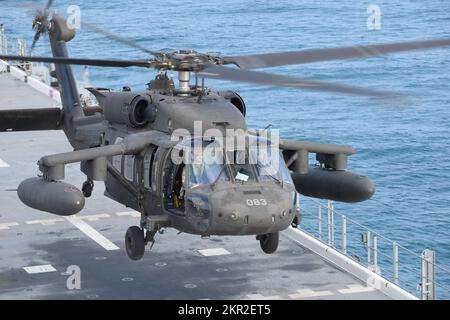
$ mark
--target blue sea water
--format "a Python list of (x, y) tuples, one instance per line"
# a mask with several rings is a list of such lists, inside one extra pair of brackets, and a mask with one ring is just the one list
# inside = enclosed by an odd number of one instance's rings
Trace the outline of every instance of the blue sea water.
[[(351, 145), (359, 152), (349, 159), (349, 169), (368, 175), (376, 183), (376, 193), (370, 201), (353, 205), (336, 204), (337, 209), (349, 217), (394, 240), (418, 254), (426, 247), (436, 251), (438, 264), (450, 270), (450, 48), (375, 58), (329, 62), (267, 69), (266, 71), (293, 76), (405, 92), (411, 97), (407, 103), (394, 105), (368, 99), (290, 89), (271, 88), (239, 83), (208, 81), (207, 86), (234, 90), (240, 93), (247, 103), (247, 118), (250, 126), (260, 128), (270, 124), (281, 131), (282, 137)], [(290, 1), (233, 0), (177, 1), (173, 0), (97, 1), (55, 0), (55, 7), (63, 13), (68, 5), (76, 4), (81, 7), (81, 19), (127, 37), (151, 49), (169, 48), (219, 52), (225, 55), (236, 55), (421, 39), (450, 37), (450, 2), (446, 0), (421, 0), (325, 1), (302, 0)], [(81, 29), (75, 40), (69, 44), (71, 55), (78, 57), (107, 58), (147, 58), (146, 54)], [(142, 90), (146, 83), (154, 77), (154, 71), (134, 68), (126, 69), (104, 69), (91, 67), (90, 72), (91, 80), (95, 86), (119, 88), (125, 85)], [(9, 35), (32, 39), (30, 10), (23, 7), (26, 1), (0, 0), (0, 22), (5, 24)], [(381, 30), (368, 30), (366, 23), (368, 17), (367, 8), (372, 3), (381, 8)], [(420, 266), (418, 258), (400, 254), (400, 263), (418, 272)], [(34, 54), (49, 54), (47, 39), (39, 42)], [(438, 272), (440, 282), (450, 287), (450, 275)], [(413, 291), (417, 276), (405, 275)], [(450, 292), (440, 288), (440, 296), (450, 298)], [(76, 73), (81, 75), (81, 68), (75, 67)], [(32, 2), (41, 5), (44, 1)]]

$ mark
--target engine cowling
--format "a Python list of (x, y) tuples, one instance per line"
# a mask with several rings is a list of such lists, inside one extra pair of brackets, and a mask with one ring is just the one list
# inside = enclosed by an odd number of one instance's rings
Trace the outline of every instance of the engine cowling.
[(103, 109), (103, 112), (105, 119), (113, 123), (124, 124), (130, 127), (141, 127), (154, 121), (156, 116), (156, 111), (155, 106), (152, 105), (150, 96), (133, 92), (97, 92), (93, 91)]
[(220, 91), (222, 92), (217, 92), (218, 95), (230, 101), (242, 114), (245, 118), (246, 112), (246, 106), (244, 101), (240, 95), (235, 92), (231, 91)]

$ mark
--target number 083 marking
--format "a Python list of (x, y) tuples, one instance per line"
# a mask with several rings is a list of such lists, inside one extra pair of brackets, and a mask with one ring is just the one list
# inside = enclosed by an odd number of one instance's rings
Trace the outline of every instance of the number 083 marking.
[(246, 200), (246, 204), (249, 206), (266, 206), (267, 204), (267, 203), (266, 199), (262, 199), (263, 198), (259, 199), (248, 199)]

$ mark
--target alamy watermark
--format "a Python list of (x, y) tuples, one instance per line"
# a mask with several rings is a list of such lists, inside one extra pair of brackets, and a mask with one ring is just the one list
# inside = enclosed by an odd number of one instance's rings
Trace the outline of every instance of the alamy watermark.
[(69, 275), (69, 276), (66, 281), (66, 286), (68, 290), (80, 290), (81, 288), (81, 270), (79, 266), (75, 265), (70, 265), (67, 269), (65, 273), (65, 275)]
[[(66, 21), (66, 25), (68, 29), (72, 30), (81, 28), (81, 8), (77, 5), (71, 5), (66, 8), (66, 12), (65, 12), (67, 16)], [(58, 10), (53, 10), (54, 14), (58, 14)]]
[(368, 17), (366, 23), (368, 31), (369, 30), (380, 30), (381, 28), (381, 10), (379, 6), (377, 5), (372, 4), (368, 6), (366, 11), (369, 16)]

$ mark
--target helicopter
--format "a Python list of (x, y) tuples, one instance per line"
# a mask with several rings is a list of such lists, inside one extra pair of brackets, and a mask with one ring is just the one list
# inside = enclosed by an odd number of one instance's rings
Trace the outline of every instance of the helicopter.
[[(379, 56), (389, 54), (450, 46), (450, 39), (442, 39), (335, 48), (236, 56), (224, 56), (212, 53), (201, 53), (191, 50), (153, 51), (125, 38), (92, 26), (91, 30), (144, 52), (152, 57), (140, 60), (107, 60), (69, 57), (67, 45), (75, 36), (75, 29), (69, 27), (64, 17), (50, 13), (51, 0), (34, 18), (33, 26), (35, 33), (32, 49), (43, 33), (49, 35), (52, 57), (0, 55), (2, 60), (53, 63), (55, 68), (51, 75), (57, 79), (63, 108), (50, 108), (0, 111), (0, 132), (44, 130), (63, 130), (74, 150), (63, 153), (43, 156), (38, 162), (40, 175), (22, 181), (17, 190), (19, 199), (28, 207), (62, 216), (74, 215), (82, 210), (94, 187), (94, 181), (105, 182), (105, 196), (141, 213), (140, 225), (129, 227), (125, 235), (125, 246), (128, 257), (133, 260), (141, 260), (149, 243), (153, 247), (156, 235), (168, 228), (203, 237), (254, 235), (264, 253), (271, 254), (277, 250), (280, 232), (291, 226), (298, 226), (301, 218), (295, 208), (299, 195), (351, 203), (364, 201), (371, 198), (375, 191), (374, 183), (365, 176), (347, 170), (348, 157), (356, 152), (351, 146), (285, 139), (271, 134), (270, 130), (252, 130), (247, 127), (245, 100), (235, 91), (218, 91), (205, 86), (205, 79), (218, 79), (272, 86), (396, 100), (398, 93), (271, 74), (254, 70), (270, 67)], [(83, 107), (70, 65), (126, 68), (130, 67), (153, 68), (159, 72), (143, 91), (133, 91), (126, 87), (119, 91), (103, 88), (87, 88), (98, 100), (99, 107)], [(64, 181), (66, 164), (80, 163), (80, 170), (87, 177), (80, 189)], [(178, 85), (167, 75), (167, 71), (178, 72)], [(309, 166), (310, 154), (315, 155), (318, 166)]]

